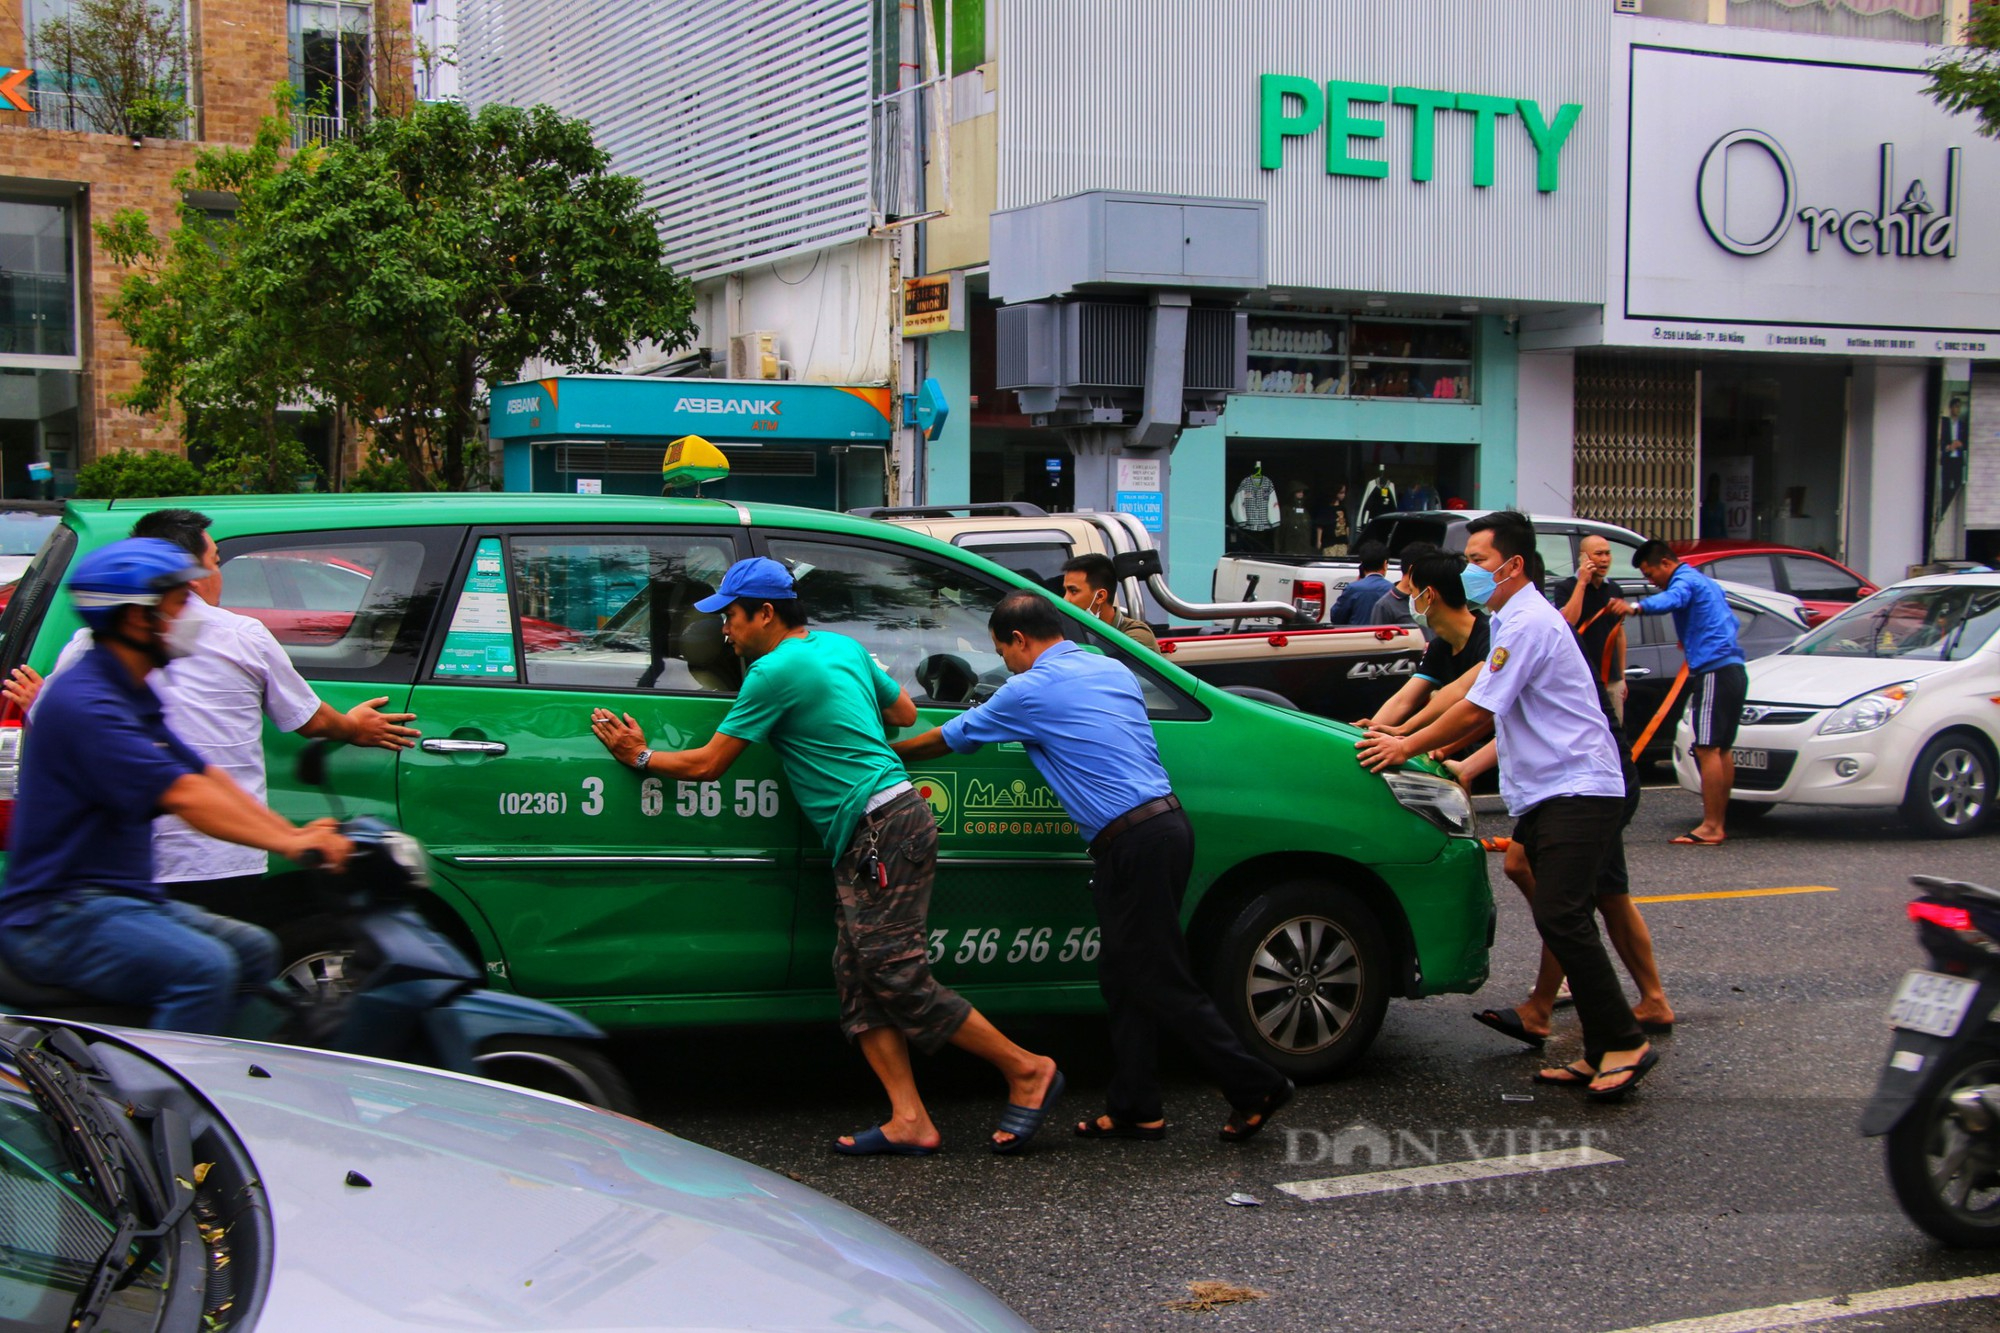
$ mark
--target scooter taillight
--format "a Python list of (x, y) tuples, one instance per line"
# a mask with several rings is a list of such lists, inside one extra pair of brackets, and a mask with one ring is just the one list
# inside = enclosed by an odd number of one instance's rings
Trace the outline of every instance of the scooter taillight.
[(1967, 909), (1922, 899), (1909, 902), (1905, 911), (1912, 921), (1924, 922), (1953, 930), (1963, 931), (1972, 929), (1971, 914)]

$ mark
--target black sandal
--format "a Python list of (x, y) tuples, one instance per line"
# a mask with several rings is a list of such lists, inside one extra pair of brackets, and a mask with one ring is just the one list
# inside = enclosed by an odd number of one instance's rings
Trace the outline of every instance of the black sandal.
[[(1165, 1123), (1149, 1126), (1135, 1122), (1122, 1120), (1107, 1111), (1098, 1117), (1078, 1122), (1075, 1127), (1075, 1134), (1079, 1137), (1090, 1139), (1104, 1139), (1111, 1138), (1147, 1141), (1159, 1141), (1165, 1137)], [(1101, 1121), (1109, 1121), (1109, 1127), (1104, 1126)]]
[(1234, 1108), (1218, 1135), (1226, 1142), (1241, 1142), (1252, 1138), (1268, 1124), (1273, 1115), (1291, 1101), (1297, 1090), (1291, 1080), (1286, 1079), (1281, 1089), (1267, 1095), (1253, 1106), (1246, 1108)]
[(1531, 1076), (1531, 1081), (1536, 1084), (1587, 1088), (1599, 1075), (1598, 1071), (1588, 1066), (1588, 1061), (1577, 1061), (1561, 1068), (1553, 1073), (1538, 1071)]

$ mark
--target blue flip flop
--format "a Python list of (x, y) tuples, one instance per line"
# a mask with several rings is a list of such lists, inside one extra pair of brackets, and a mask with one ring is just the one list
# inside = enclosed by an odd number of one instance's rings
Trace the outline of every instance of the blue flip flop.
[(919, 1157), (932, 1155), (937, 1149), (915, 1145), (898, 1143), (888, 1139), (879, 1126), (873, 1126), (851, 1136), (853, 1143), (842, 1143), (837, 1137), (831, 1144), (833, 1151), (843, 1155), (893, 1155)]
[(1004, 1143), (989, 1140), (989, 1145), (995, 1154), (1010, 1155), (1020, 1152), (1041, 1128), (1064, 1091), (1066, 1084), (1065, 1076), (1057, 1069), (1039, 1107), (1031, 1108), (1009, 1103), (1002, 1114), (996, 1131), (1014, 1135), (1012, 1139)]

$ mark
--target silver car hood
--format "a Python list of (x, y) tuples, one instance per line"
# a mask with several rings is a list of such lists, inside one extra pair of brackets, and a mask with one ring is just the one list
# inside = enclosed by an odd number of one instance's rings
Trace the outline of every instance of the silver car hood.
[[(630, 1120), (556, 1098), (411, 1066), (266, 1044), (129, 1030), (117, 1034), (176, 1071), (223, 1113), (247, 1149), (269, 1197), (274, 1238), (273, 1270), (256, 1325), (260, 1329), (438, 1330), (1022, 1330), (1030, 1328), (976, 1282), (878, 1222), (785, 1178)], [(346, 1184), (352, 1170), (370, 1183)]]

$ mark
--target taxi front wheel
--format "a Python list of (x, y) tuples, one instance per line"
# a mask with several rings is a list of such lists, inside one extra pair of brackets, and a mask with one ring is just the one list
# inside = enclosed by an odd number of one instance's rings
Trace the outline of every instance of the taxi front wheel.
[(1360, 1058), (1379, 1032), (1389, 997), (1391, 954), (1383, 929), (1371, 909), (1355, 895), (1332, 884), (1310, 880), (1286, 881), (1248, 901), (1224, 931), (1215, 958), (1210, 986), (1225, 1017), (1256, 1054), (1295, 1081), (1322, 1079), (1339, 1073)]

